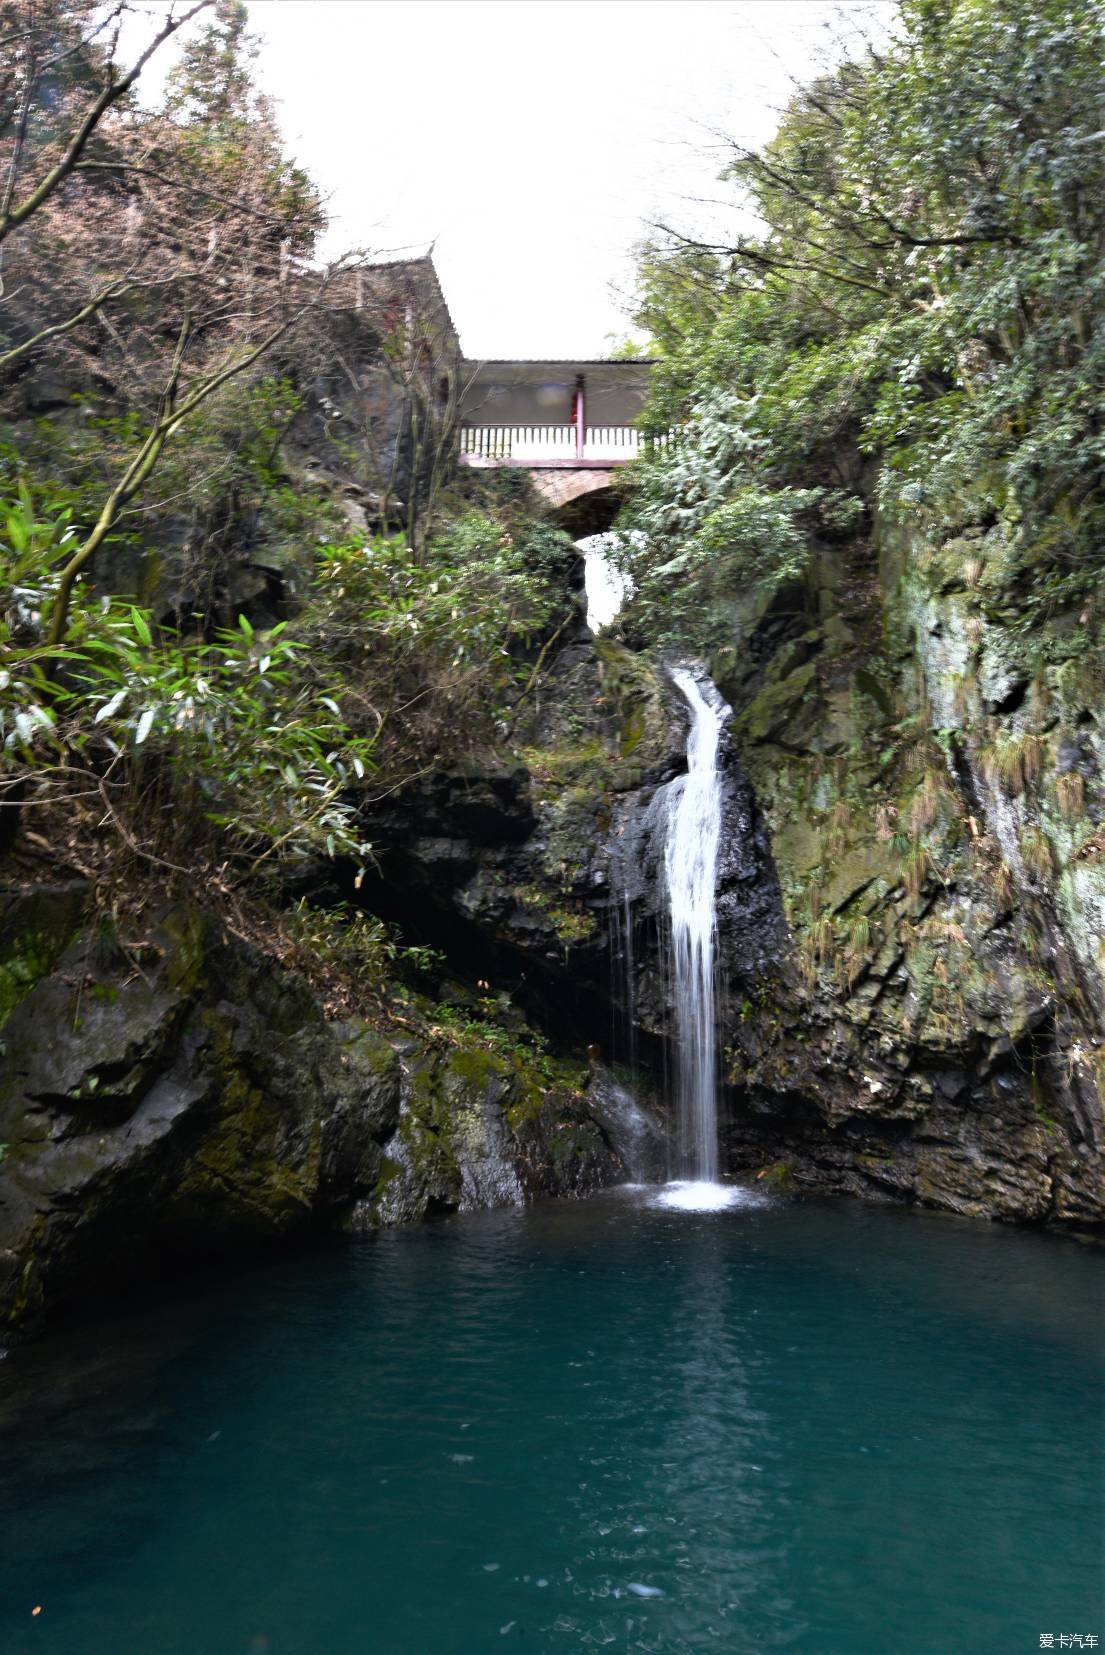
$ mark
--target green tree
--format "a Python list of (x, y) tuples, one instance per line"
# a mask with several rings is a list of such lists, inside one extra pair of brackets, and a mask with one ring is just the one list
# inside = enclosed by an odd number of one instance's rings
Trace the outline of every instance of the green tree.
[[(188, 42), (163, 109), (143, 112), (131, 93), (152, 47), (124, 74), (115, 65), (115, 36), (85, 5), (55, 0), (48, 6), (16, 8), (28, 21), (27, 69), (19, 98), (9, 102), (4, 142), (9, 206), (0, 212), (10, 296), (0, 311), (0, 388), (31, 359), (36, 369), (65, 379), (102, 412), (107, 386), (114, 423), (101, 423), (85, 457), (85, 493), (46, 624), (52, 647), (66, 639), (73, 593), (161, 465), (238, 377), (257, 377), (277, 343), (307, 325), (326, 284), (326, 273), (306, 272), (295, 263), (310, 251), (322, 220), (317, 194), (301, 172), (283, 157), (270, 110), (252, 89), (243, 7), (220, 0)], [(209, 6), (169, 11), (158, 42)], [(58, 86), (55, 65), (71, 59), (82, 66)], [(193, 467), (187, 491), (201, 490), (207, 478)]]
[[(648, 540), (630, 559), (645, 603), (651, 575), (672, 563), (667, 539), (696, 533), (724, 499), (747, 490), (823, 489), (806, 534), (838, 533), (846, 495), (937, 534), (962, 523), (1004, 523), (1012, 549), (1006, 566), (1010, 605), (1074, 605), (1094, 586), (1103, 525), (1100, 385), (1105, 379), (1105, 144), (1101, 129), (1102, 17), (1097, 7), (1060, 0), (903, 0), (897, 34), (882, 51), (845, 65), (797, 94), (774, 140), (759, 152), (735, 150), (725, 173), (744, 222), (753, 214), (760, 229), (729, 244), (708, 245), (669, 231), (642, 254), (640, 318), (665, 356), (653, 396), (655, 422), (679, 424), (682, 441), (646, 468), (641, 503), (631, 518)], [(733, 581), (762, 577), (739, 555), (728, 569)], [(778, 544), (779, 576), (793, 573), (793, 556)]]

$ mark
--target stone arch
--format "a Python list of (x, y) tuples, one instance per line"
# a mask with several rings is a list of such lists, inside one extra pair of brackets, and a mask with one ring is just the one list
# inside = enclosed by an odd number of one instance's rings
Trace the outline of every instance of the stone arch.
[(613, 469), (566, 469), (534, 470), (531, 474), (535, 487), (551, 508), (550, 517), (553, 523), (576, 539), (612, 528), (622, 500), (622, 491), (614, 486), (615, 473)]

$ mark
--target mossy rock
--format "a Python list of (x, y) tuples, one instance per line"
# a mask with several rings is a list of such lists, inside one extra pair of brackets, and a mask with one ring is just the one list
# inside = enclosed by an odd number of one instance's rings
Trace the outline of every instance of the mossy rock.
[(735, 729), (740, 744), (774, 743), (790, 748), (806, 748), (814, 735), (819, 694), (817, 667), (814, 661), (807, 661), (779, 682), (768, 684), (738, 716)]
[(8, 1021), (1, 1136), (11, 1147), (0, 1169), (0, 1318), (13, 1327), (65, 1295), (102, 1293), (175, 1253), (190, 1257), (260, 1245), (336, 1221), (379, 1181), (381, 1143), (398, 1120), (398, 1059), (389, 1044), (363, 1023), (329, 1024), (308, 985), (191, 908), (170, 909), (153, 929), (139, 974), (124, 959), (113, 975), (95, 966), (95, 938), (84, 931), (24, 996)]
[(790, 1163), (783, 1161), (775, 1161), (757, 1170), (754, 1175), (756, 1180), (764, 1188), (778, 1194), (797, 1192), (799, 1185), (793, 1167)]
[(85, 880), (75, 880), (49, 886), (9, 887), (0, 891), (0, 1028), (30, 990), (50, 971), (77, 934), (89, 905), (92, 890)]

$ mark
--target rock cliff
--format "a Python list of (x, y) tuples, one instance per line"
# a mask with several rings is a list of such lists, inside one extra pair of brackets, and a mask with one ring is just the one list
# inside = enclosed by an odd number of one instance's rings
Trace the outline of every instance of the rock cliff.
[(32, 1329), (57, 1302), (89, 1303), (172, 1267), (222, 1259), (320, 1231), (504, 1204), (541, 1194), (579, 1194), (626, 1173), (615, 1146), (620, 1131), (598, 1074), (543, 1058), (516, 1040), (488, 1050), (468, 1031), (421, 1021), (327, 1020), (317, 995), (305, 981), (195, 908), (173, 906), (139, 929), (106, 942), (92, 917), (89, 888), (78, 880), (52, 885), (9, 885), (0, 895), (3, 1070), (0, 1087), (0, 1324), (10, 1332)]
[[(487, 760), (430, 773), (371, 814), (379, 864), (356, 891), (339, 870), (321, 878), (447, 956), (454, 1010), (437, 1025), (432, 997), (415, 1018), (329, 1020), (312, 986), (196, 908), (169, 906), (133, 935), (104, 941), (84, 882), (8, 880), (0, 923), (0, 1309), (9, 1330), (30, 1328), (57, 1302), (90, 1299), (159, 1270), (314, 1233), (588, 1190), (622, 1177), (664, 1175), (662, 1111), (642, 1115), (601, 1063), (634, 1064), (643, 1094), (662, 1080), (672, 1032), (658, 869), (663, 790), (684, 764), (685, 716), (660, 663), (577, 625)], [(806, 585), (733, 607), (731, 642), (706, 665), (734, 710), (724, 743), (725, 800), (718, 897), (725, 1164), (783, 1187), (835, 1190), (1095, 1233), (1105, 1220), (1101, 1093), (1103, 862), (1099, 653), (1056, 637), (1031, 672), (1023, 635), (986, 597), (1001, 538), (978, 530), (931, 549), (883, 532), (876, 578), (869, 545), (819, 548)], [(526, 1043), (527, 1020), (544, 1028), (558, 1057)], [(492, 1023), (457, 1013), (474, 994)]]
[(1101, 650), (1058, 626), (1032, 638), (1021, 615), (988, 601), (987, 578), (1004, 555), (1001, 531), (970, 530), (935, 548), (877, 526), (874, 547), (822, 548), (808, 588), (736, 617), (734, 644), (713, 665), (735, 709), (733, 733), (766, 820), (794, 941), (792, 953), (730, 1006), (727, 1141), (731, 1165), (769, 1162), (778, 1178), (809, 1186), (910, 1199), (971, 1214), (1097, 1230), (1105, 1216), (1102, 1105), (1101, 853), (1098, 844), (1101, 700), (1093, 679)]
[[(966, 531), (933, 548), (877, 526), (876, 541), (817, 548), (808, 579), (763, 602), (733, 603), (731, 642), (707, 665), (734, 710), (723, 756), (726, 784), (718, 901), (725, 1062), (724, 1151), (731, 1170), (751, 1170), (779, 1184), (914, 1201), (967, 1214), (1098, 1231), (1105, 1216), (1101, 1097), (1102, 1051), (1100, 759), (1098, 652), (1062, 634), (1031, 640), (1018, 616), (988, 602), (987, 574), (1003, 556), (999, 532)], [(437, 776), (395, 809), (391, 885), (417, 898), (427, 937), (482, 948), (483, 968), (552, 1028), (599, 1045), (661, 1077), (672, 1026), (663, 967), (663, 894), (658, 885), (657, 795), (683, 764), (684, 718), (659, 665), (613, 641), (579, 639), (561, 654), (523, 743), (499, 774)]]

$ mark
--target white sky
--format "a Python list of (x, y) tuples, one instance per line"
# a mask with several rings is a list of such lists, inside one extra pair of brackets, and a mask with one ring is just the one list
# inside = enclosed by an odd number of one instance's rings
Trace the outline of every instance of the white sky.
[(258, 79), (277, 105), (288, 148), (328, 196), (332, 222), (326, 253), (360, 246), (381, 257), (424, 250), (430, 241), (448, 303), (468, 356), (598, 356), (609, 352), (609, 335), (631, 331), (623, 306), (632, 281), (631, 249), (652, 216), (668, 216), (684, 228), (710, 211), (690, 199), (723, 195), (715, 180), (725, 149), (712, 134), (720, 130), (749, 143), (768, 138), (793, 86), (822, 66), (836, 36), (876, 29), (893, 15), (887, 0), (566, 0), (249, 0), (251, 24), (262, 40)]

